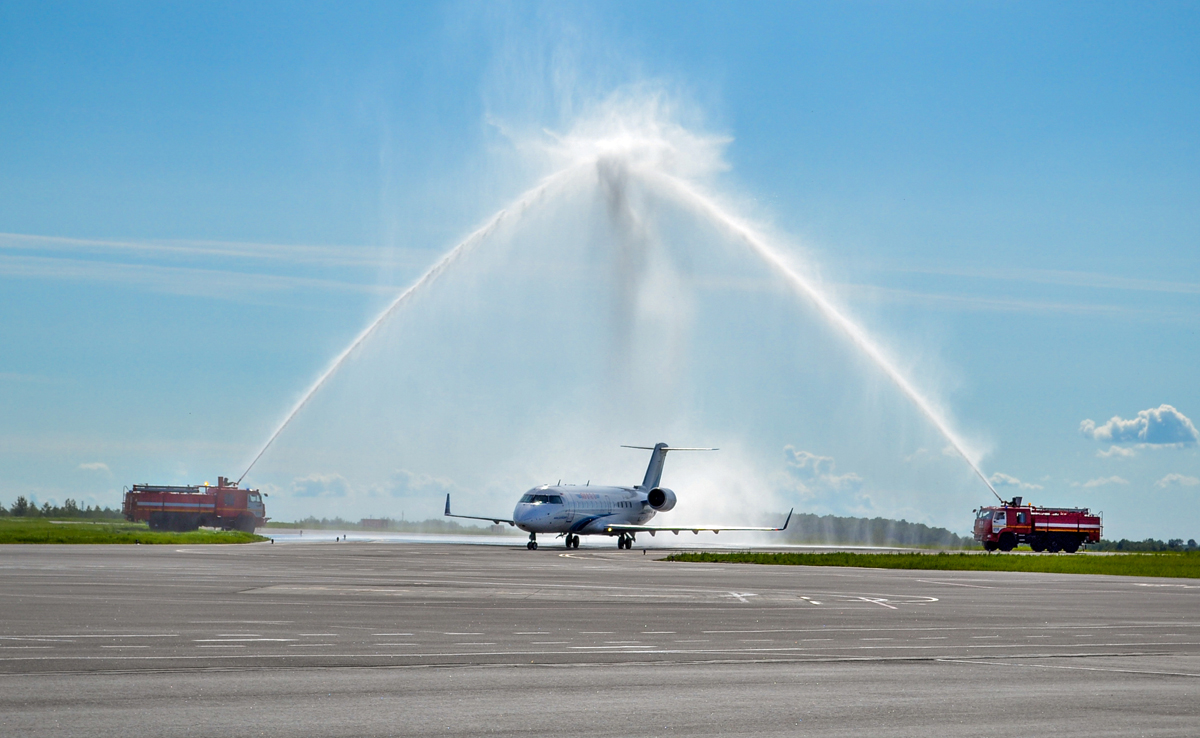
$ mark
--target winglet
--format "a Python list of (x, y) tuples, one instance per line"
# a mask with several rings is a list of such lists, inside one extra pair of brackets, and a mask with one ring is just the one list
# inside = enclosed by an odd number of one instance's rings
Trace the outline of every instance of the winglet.
[(447, 493), (445, 507), (444, 516), (451, 516), (450, 501), (450, 493)]
[[(794, 508), (789, 511), (789, 512), (784, 524), (779, 530), (781, 531), (787, 528), (791, 518), (794, 511)], [(448, 501), (447, 504), (448, 506)]]

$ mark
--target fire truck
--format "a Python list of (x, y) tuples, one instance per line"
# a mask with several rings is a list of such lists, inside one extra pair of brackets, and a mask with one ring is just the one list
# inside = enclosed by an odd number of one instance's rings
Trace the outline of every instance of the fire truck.
[(152, 530), (193, 531), (202, 526), (251, 532), (266, 522), (265, 507), (259, 490), (239, 488), (238, 483), (219, 476), (216, 487), (206, 484), (195, 486), (163, 486), (144, 484), (135, 484), (124, 492), (123, 515), (128, 521), (146, 521)]
[(1101, 515), (1092, 514), (1087, 508), (1045, 508), (1023, 503), (1021, 496), (996, 507), (983, 507), (977, 510), (974, 531), (975, 540), (980, 541), (987, 551), (1010, 551), (1020, 544), (1027, 544), (1036, 552), (1077, 552), (1083, 544), (1100, 542), (1102, 527)]

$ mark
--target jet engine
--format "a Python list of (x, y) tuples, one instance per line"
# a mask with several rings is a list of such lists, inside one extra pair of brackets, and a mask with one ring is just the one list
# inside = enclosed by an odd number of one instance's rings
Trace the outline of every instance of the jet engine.
[(670, 511), (675, 506), (677, 499), (675, 493), (671, 490), (667, 488), (654, 488), (649, 493), (647, 497), (648, 504), (658, 512), (663, 512)]

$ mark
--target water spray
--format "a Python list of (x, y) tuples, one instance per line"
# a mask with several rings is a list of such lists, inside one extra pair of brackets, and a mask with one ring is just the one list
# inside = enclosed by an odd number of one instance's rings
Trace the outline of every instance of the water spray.
[(791, 268), (782, 254), (773, 247), (749, 225), (727, 213), (714, 201), (680, 178), (668, 174), (654, 173), (666, 187), (737, 237), (753, 252), (784, 277), (795, 290), (807, 298), (881, 369), (948, 441), (997, 499), (1004, 502), (981, 470), (965, 451), (965, 446), (932, 405), (889, 360), (882, 350), (870, 338), (865, 331), (842, 313), (832, 303), (813, 283)]
[(567, 168), (549, 177), (540, 184), (525, 193), (511, 205), (501, 210), (486, 223), (445, 254), (414, 283), (402, 292), (344, 349), (310, 387), (276, 428), (239, 478), (239, 484), (296, 416), (360, 346), (392, 315), (418, 291), (435, 281), (447, 268), (494, 232), (509, 217), (521, 214), (542, 197), (551, 186), (563, 180), (577, 168)]

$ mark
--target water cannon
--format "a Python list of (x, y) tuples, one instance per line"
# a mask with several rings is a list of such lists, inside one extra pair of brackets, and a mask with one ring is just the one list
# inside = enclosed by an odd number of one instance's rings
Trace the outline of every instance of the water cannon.
[(1021, 507), (1023, 500), (1023, 496), (1014, 496), (1008, 505), (1012, 507)]

